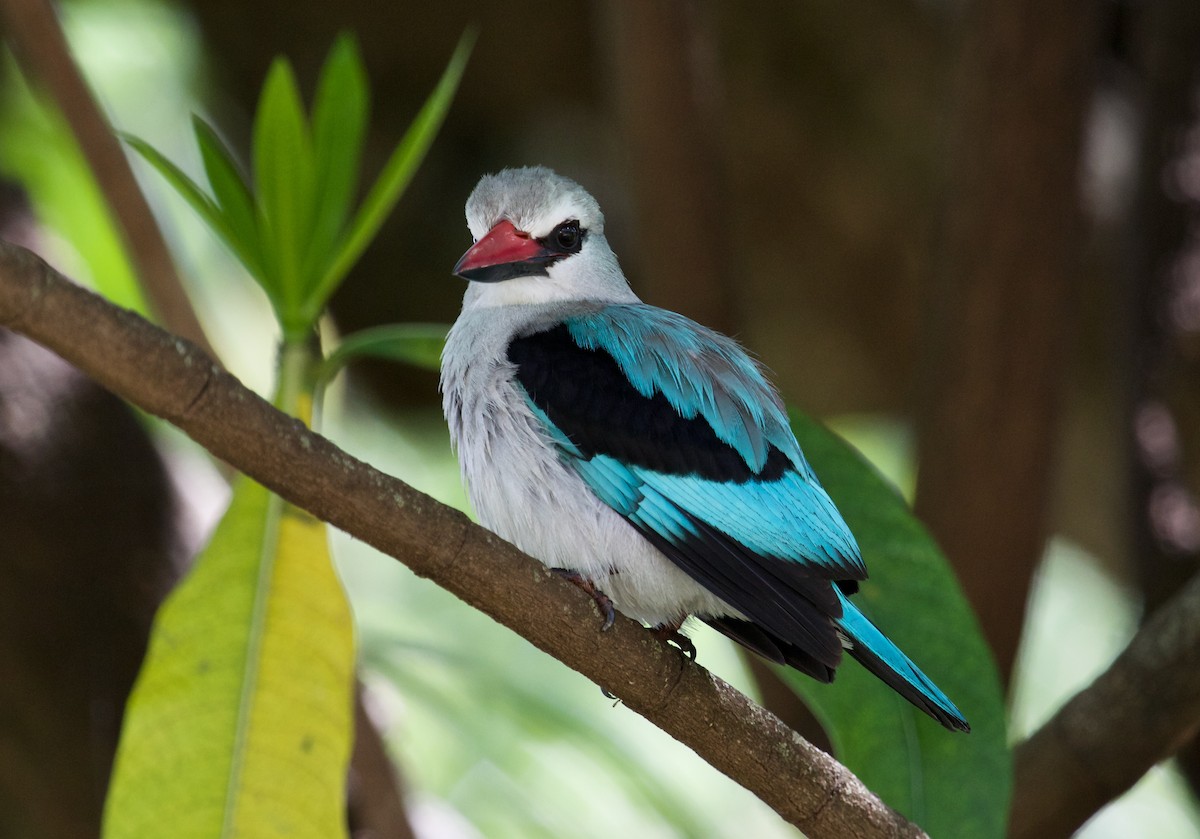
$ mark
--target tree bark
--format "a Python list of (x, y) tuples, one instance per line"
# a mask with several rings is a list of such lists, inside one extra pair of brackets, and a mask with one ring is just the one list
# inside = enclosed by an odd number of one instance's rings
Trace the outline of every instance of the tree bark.
[(1014, 796), (1010, 812), (1010, 838), (1021, 839), (1068, 836), (1098, 810), (1130, 788), (1153, 765), (1171, 755), (1200, 731), (1200, 575), (1150, 618), (1109, 669), (1069, 702), (1044, 726), (1016, 749)]

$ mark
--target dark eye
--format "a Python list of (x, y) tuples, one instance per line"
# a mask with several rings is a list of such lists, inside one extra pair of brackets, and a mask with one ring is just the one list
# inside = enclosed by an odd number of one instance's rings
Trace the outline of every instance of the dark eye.
[(580, 250), (583, 234), (578, 221), (570, 220), (555, 227), (548, 238), (555, 248), (566, 253), (574, 253)]

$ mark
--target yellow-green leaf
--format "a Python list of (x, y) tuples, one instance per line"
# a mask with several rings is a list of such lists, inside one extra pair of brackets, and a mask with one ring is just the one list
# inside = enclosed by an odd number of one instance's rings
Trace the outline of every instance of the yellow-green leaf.
[(105, 839), (138, 839), (169, 834), (177, 839), (250, 839), (282, 836), (319, 839), (346, 835), (344, 789), (352, 736), (353, 633), (350, 610), (330, 560), (324, 525), (244, 477), (235, 489), (233, 502), (193, 570), (163, 605), (156, 619), (148, 654), (128, 704), (104, 818)]

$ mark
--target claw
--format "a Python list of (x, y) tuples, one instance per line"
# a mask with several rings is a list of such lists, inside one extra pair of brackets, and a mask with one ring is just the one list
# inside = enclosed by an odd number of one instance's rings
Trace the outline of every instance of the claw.
[(615, 623), (615, 608), (610, 598), (590, 580), (571, 570), (560, 568), (551, 568), (550, 571), (578, 587), (590, 596), (596, 604), (604, 618), (601, 631), (608, 631)]
[(651, 630), (656, 637), (665, 642), (672, 643), (680, 650), (685, 657), (692, 661), (696, 661), (697, 651), (693, 642), (679, 631), (683, 621), (677, 623), (659, 625)]

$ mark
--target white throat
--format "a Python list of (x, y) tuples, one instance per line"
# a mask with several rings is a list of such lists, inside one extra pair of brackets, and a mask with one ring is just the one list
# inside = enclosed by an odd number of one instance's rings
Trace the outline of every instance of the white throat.
[(470, 282), (464, 298), (464, 309), (478, 309), (508, 306), (577, 301), (591, 301), (605, 303), (636, 303), (641, 301), (630, 288), (611, 249), (602, 234), (590, 233), (581, 252), (566, 257), (549, 268), (548, 274), (514, 278), (494, 283)]

